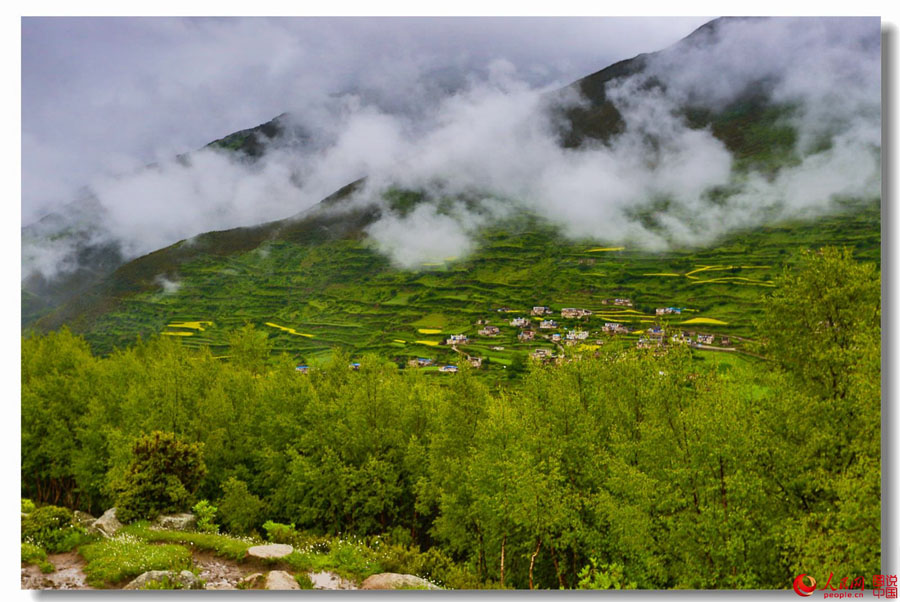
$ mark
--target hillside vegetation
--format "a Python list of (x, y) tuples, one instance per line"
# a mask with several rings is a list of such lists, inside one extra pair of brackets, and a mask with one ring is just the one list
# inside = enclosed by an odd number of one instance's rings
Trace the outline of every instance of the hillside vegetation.
[(197, 489), (175, 496), (185, 509), (199, 497), (215, 501), (228, 524), (259, 530), (266, 519), (320, 534), (388, 535), (392, 541), (440, 551), (482, 582), (505, 587), (574, 587), (580, 583), (602, 587), (676, 588), (787, 588), (796, 573), (854, 575), (878, 574), (880, 559), (880, 274), (875, 264), (853, 260), (850, 253), (828, 248), (804, 254), (766, 290), (757, 325), (769, 362), (722, 366), (692, 359), (688, 347), (674, 347), (666, 353), (604, 349), (599, 357), (555, 366), (530, 365), (522, 380), (492, 391), (465, 369), (438, 387), (419, 370), (402, 370), (369, 354), (357, 370), (347, 369), (348, 356), (338, 353), (320, 369), (298, 374), (290, 357), (271, 365), (267, 332), (247, 326), (230, 339), (230, 361), (217, 360), (209, 348), (188, 348), (179, 337), (154, 337), (101, 358), (93, 354), (84, 340), (65, 331), (23, 339), (22, 493), (36, 500), (96, 511), (135, 497), (120, 475), (136, 473), (140, 436), (162, 431), (203, 454)]
[[(527, 217), (490, 227), (480, 235), (480, 249), (468, 258), (454, 259), (416, 271), (396, 269), (360, 235), (352, 217), (312, 216), (303, 221), (212, 234), (156, 252), (120, 268), (103, 290), (80, 298), (80, 304), (45, 325), (65, 324), (83, 335), (98, 354), (158, 334), (180, 338), (185, 347), (209, 347), (215, 356), (228, 357), (231, 334), (248, 322), (267, 335), (274, 353), (287, 353), (297, 364), (320, 365), (338, 350), (356, 359), (369, 352), (402, 364), (413, 358), (428, 357), (439, 363), (461, 363), (466, 355), (488, 359), (481, 371), (495, 380), (506, 377), (508, 368), (539, 347), (559, 350), (543, 336), (578, 328), (592, 332), (587, 344), (599, 339), (617, 345), (634, 345), (641, 334), (610, 337), (600, 332), (605, 322), (619, 322), (639, 332), (652, 325), (666, 325), (673, 333), (684, 330), (755, 339), (753, 320), (759, 315), (762, 300), (782, 270), (795, 264), (798, 252), (826, 244), (842, 244), (853, 248), (860, 259), (880, 262), (880, 205), (849, 206), (843, 213), (813, 222), (786, 223), (731, 235), (712, 247), (655, 253), (562, 238), (552, 227)], [(559, 328), (542, 332), (530, 314), (533, 306), (550, 306)], [(535, 341), (520, 342), (510, 321), (517, 316), (529, 317), (537, 334)], [(568, 306), (593, 310), (591, 318), (562, 319), (559, 310)], [(471, 342), (455, 351), (444, 343), (449, 334), (467, 334)], [(489, 337), (477, 335), (482, 319), (500, 328), (500, 334)], [(680, 315), (656, 316), (655, 309), (672, 306), (684, 309)], [(603, 305), (604, 299), (629, 298), (634, 307)], [(157, 279), (161, 275), (179, 284), (176, 291), (166, 292)], [(321, 234), (336, 223), (343, 224), (343, 235)], [(372, 217), (358, 216), (360, 225)]]

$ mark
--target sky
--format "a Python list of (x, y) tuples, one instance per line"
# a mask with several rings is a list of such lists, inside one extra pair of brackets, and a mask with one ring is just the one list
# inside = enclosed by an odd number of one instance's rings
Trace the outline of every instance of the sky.
[(234, 131), (258, 125), (285, 111), (302, 113), (318, 109), (336, 95), (357, 92), (391, 110), (416, 110), (412, 104), (434, 96), (465, 78), (484, 74), (499, 59), (511, 65), (518, 79), (536, 87), (563, 85), (619, 60), (667, 47), (709, 19), (705, 17), (646, 18), (389, 18), (147, 18), (35, 17), (22, 19), (22, 224), (26, 225), (79, 196), (100, 178), (132, 172), (147, 164), (190, 151)]
[[(727, 19), (685, 43), (677, 43), (706, 19), (298, 19), (23, 19), (22, 222), (27, 223), (78, 198), (61, 227), (42, 222), (39, 235), (23, 237), (23, 277), (36, 272), (48, 277), (77, 268), (79, 239), (56, 234), (78, 220), (91, 225), (90, 243), (115, 243), (127, 260), (211, 230), (248, 226), (300, 214), (348, 183), (365, 176), (367, 184), (353, 201), (380, 204), (385, 190), (394, 187), (424, 191), (430, 200), (408, 216), (385, 211), (367, 233), (377, 248), (405, 270), (472, 252), (478, 229), (519, 209), (542, 215), (568, 237), (661, 250), (674, 246), (709, 244), (730, 230), (786, 217), (812, 217), (830, 212), (839, 198), (871, 198), (880, 194), (881, 104), (880, 22), (871, 18)], [(797, 131), (796, 163), (776, 174), (734, 172), (734, 157), (709, 129), (689, 128), (680, 109), (689, 105), (719, 110), (764, 84), (775, 102), (795, 108), (780, 119)], [(574, 150), (561, 147), (559, 123), (545, 101), (548, 95), (578, 78), (641, 52), (653, 52), (643, 74), (609, 81), (605, 92), (625, 121), (623, 134)], [(293, 137), (271, 145), (261, 161), (251, 164), (225, 152), (198, 149), (211, 140), (266, 121), (285, 111)], [(652, 226), (637, 218), (637, 208), (664, 203)], [(479, 198), (479, 209), (456, 202), (448, 212), (446, 198)], [(556, 101), (573, 106), (586, 101), (571, 90)], [(712, 190), (730, 189), (727, 203), (711, 202)], [(71, 213), (74, 207), (94, 207), (94, 212)]]

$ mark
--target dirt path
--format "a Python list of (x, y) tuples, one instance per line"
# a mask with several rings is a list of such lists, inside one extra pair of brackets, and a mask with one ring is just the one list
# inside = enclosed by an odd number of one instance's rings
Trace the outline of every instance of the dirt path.
[[(75, 552), (49, 555), (48, 560), (56, 569), (53, 573), (43, 574), (35, 564), (21, 568), (21, 588), (35, 590), (61, 590), (94, 589), (87, 584), (86, 576), (83, 570), (85, 560)], [(206, 590), (234, 590), (242, 578), (254, 573), (266, 573), (274, 567), (252, 562), (239, 563), (229, 559), (215, 556), (212, 552), (201, 550), (192, 550), (193, 561), (200, 578), (206, 581)], [(356, 584), (329, 571), (323, 571), (309, 574), (315, 589), (330, 590), (344, 590), (357, 589)]]
[(94, 589), (87, 584), (86, 576), (83, 570), (85, 563), (84, 558), (73, 552), (48, 555), (48, 561), (53, 564), (56, 569), (53, 573), (43, 574), (37, 566), (31, 565), (21, 568), (21, 589), (52, 589), (59, 590)]
[(194, 550), (192, 555), (195, 567), (199, 570), (198, 576), (206, 582), (206, 590), (236, 590), (237, 583), (244, 577), (260, 570), (254, 565), (238, 563), (229, 559), (218, 557), (208, 551)]

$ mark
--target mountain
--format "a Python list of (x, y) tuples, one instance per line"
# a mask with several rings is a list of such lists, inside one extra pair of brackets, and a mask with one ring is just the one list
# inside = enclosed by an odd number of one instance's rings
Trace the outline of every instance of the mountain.
[[(627, 323), (637, 330), (657, 321), (654, 308), (674, 306), (686, 311), (670, 323), (707, 328), (733, 336), (752, 337), (752, 319), (759, 300), (795, 250), (829, 244), (850, 244), (864, 259), (880, 260), (880, 204), (877, 198), (845, 198), (838, 213), (814, 222), (794, 220), (736, 232), (703, 249), (675, 246), (664, 253), (617, 247), (602, 240), (573, 239), (543, 217), (522, 210), (479, 229), (477, 250), (463, 259), (450, 258), (414, 272), (396, 268), (373, 247), (366, 230), (387, 213), (404, 215), (425, 199), (422, 191), (389, 189), (378, 202), (361, 202), (353, 196), (366, 186), (364, 178), (346, 185), (313, 208), (290, 218), (249, 227), (205, 233), (117, 266), (116, 248), (91, 243), (92, 237), (77, 233), (85, 242), (79, 251), (87, 267), (56, 287), (45, 281), (23, 282), (23, 295), (30, 298), (22, 320), (39, 331), (67, 326), (83, 334), (101, 353), (156, 332), (179, 337), (188, 345), (210, 345), (219, 353), (227, 353), (229, 333), (247, 321), (267, 331), (276, 348), (304, 362), (315, 361), (342, 347), (354, 354), (375, 352), (403, 359), (430, 354), (451, 362), (458, 352), (437, 343), (448, 335), (463, 332), (474, 336), (478, 319), (501, 325), (502, 336), (468, 346), (468, 352), (492, 359), (497, 366), (512, 366), (517, 356), (549, 343), (519, 342), (499, 307), (526, 313), (532, 306), (587, 307), (597, 314), (588, 324), (595, 331), (604, 320)], [(797, 131), (785, 119), (796, 107), (772, 98), (769, 83), (760, 77), (718, 108), (688, 101), (677, 109), (690, 128), (708, 131), (732, 153), (736, 172), (759, 172), (773, 179), (783, 167), (796, 164)], [(645, 73), (653, 59), (715, 40), (727, 19), (710, 22), (671, 48), (616, 63), (544, 98), (556, 118), (560, 146), (571, 149), (608, 144), (627, 129), (624, 117), (608, 96), (610, 85)], [(209, 143), (255, 162), (272, 147), (307, 143), (304, 132), (291, 129), (284, 114), (267, 123)], [(602, 298), (629, 297), (635, 304), (629, 310), (602, 306)], [(666, 83), (650, 75), (641, 85), (666, 95)], [(639, 218), (652, 225), (657, 210), (635, 208)], [(574, 91), (585, 100), (575, 105), (563, 100)], [(565, 321), (562, 325), (575, 329), (584, 321)], [(478, 210), (478, 199), (461, 200)]]

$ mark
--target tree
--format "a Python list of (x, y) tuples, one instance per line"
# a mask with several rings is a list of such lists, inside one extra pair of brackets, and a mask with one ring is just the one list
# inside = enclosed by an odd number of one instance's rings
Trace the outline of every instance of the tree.
[(206, 468), (202, 458), (202, 444), (178, 441), (173, 433), (157, 431), (140, 437), (132, 445), (132, 458), (125, 474), (112, 478), (111, 488), (115, 493), (118, 518), (124, 522), (140, 519), (151, 519), (163, 513), (187, 510), (191, 505), (193, 496), (206, 472)]
[(808, 251), (801, 256), (797, 265), (786, 269), (776, 283), (775, 291), (766, 299), (763, 316), (758, 325), (760, 334), (764, 338), (766, 351), (812, 393), (825, 398), (842, 398), (847, 395), (852, 367), (858, 360), (861, 350), (854, 342), (861, 331), (880, 331), (880, 273), (874, 264), (854, 262), (851, 249), (826, 247), (816, 252)]

